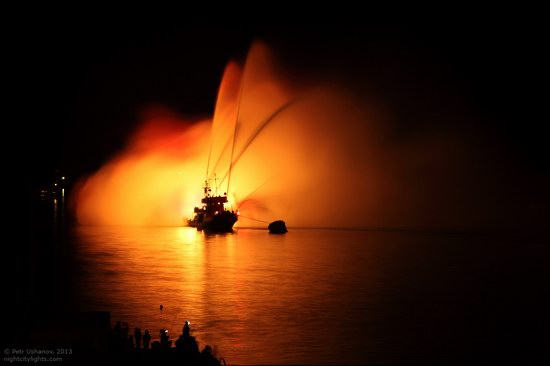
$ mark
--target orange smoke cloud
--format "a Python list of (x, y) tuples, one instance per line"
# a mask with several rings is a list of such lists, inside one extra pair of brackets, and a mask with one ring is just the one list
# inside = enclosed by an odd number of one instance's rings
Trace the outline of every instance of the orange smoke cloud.
[[(320, 203), (332, 205), (342, 197), (331, 194), (327, 195), (324, 172), (330, 172), (335, 159), (346, 158), (334, 152), (336, 146), (324, 137), (335, 113), (342, 113), (334, 94), (310, 93), (298, 103), (288, 105), (298, 94), (278, 76), (272, 63), (269, 51), (264, 45), (254, 44), (245, 65), (245, 72), (233, 62), (227, 66), (220, 88), (213, 120), (190, 124), (164, 110), (149, 110), (144, 116), (144, 123), (131, 139), (124, 151), (103, 166), (98, 172), (82, 181), (76, 193), (76, 211), (79, 222), (84, 224), (181, 225), (200, 201), (202, 184), (207, 166), (210, 178), (216, 174), (221, 193), (225, 192), (228, 183), (228, 170), (232, 153), (235, 159), (228, 196), (233, 207), (238, 206), (242, 214), (239, 224), (243, 226), (257, 226), (258, 222), (248, 217), (268, 221), (281, 217), (296, 225), (306, 226), (319, 225), (330, 213), (317, 209)], [(351, 163), (335, 162), (340, 168)], [(336, 107), (319, 109), (322, 104)], [(234, 126), (238, 115), (239, 121), (237, 131)], [(303, 215), (303, 210), (309, 211), (308, 215)], [(338, 140), (338, 134), (331, 137)]]
[(83, 224), (162, 225), (179, 225), (184, 213), (197, 199), (197, 191), (193, 189), (200, 180), (205, 156), (204, 150), (207, 145), (207, 137), (210, 126), (208, 120), (187, 127), (174, 117), (164, 116), (150, 117), (133, 139), (127, 149), (102, 167), (99, 172), (86, 179), (78, 190), (76, 211), (79, 222)]
[(467, 147), (461, 138), (435, 129), (426, 132), (421, 139), (401, 142), (391, 139), (390, 114), (336, 85), (322, 85), (301, 89), (280, 75), (267, 46), (257, 43), (252, 46), (244, 68), (230, 62), (224, 73), (213, 119), (191, 123), (165, 111), (153, 110), (144, 116), (145, 121), (121, 153), (103, 166), (98, 172), (82, 181), (76, 192), (76, 211), (79, 222), (86, 224), (182, 225), (200, 202), (206, 170), (209, 176), (218, 178), (219, 194), (226, 192), (231, 155), (234, 161), (228, 194), (230, 203), (242, 213), (236, 226), (265, 226), (257, 220), (270, 221), (283, 218), (290, 227), (447, 227), (485, 223), (494, 213), (499, 197), (484, 195), (492, 188), (494, 180), (483, 180), (483, 154)]

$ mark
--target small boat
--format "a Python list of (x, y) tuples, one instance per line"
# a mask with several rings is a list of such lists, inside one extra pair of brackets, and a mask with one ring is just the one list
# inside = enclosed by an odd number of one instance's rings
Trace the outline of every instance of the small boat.
[(203, 230), (209, 232), (218, 232), (223, 233), (228, 232), (232, 232), (233, 226), (238, 220), (238, 212), (226, 209), (226, 203), (228, 203), (227, 194), (225, 192), (223, 196), (216, 194), (212, 196), (210, 185), (208, 179), (206, 179), (204, 187), (204, 196), (201, 201), (202, 205), (199, 207), (195, 207), (192, 217), (188, 221), (188, 226), (195, 227), (199, 230)]
[(274, 234), (283, 234), (288, 232), (288, 231), (286, 227), (286, 223), (282, 220), (277, 220), (272, 222), (268, 225), (268, 227), (269, 233)]

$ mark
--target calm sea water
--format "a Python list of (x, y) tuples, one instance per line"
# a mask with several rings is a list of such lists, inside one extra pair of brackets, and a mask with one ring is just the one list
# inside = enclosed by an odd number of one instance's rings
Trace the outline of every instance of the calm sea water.
[(77, 227), (70, 236), (74, 249), (73, 282), (78, 285), (73, 300), (79, 310), (111, 310), (113, 321), (121, 320), (157, 335), (160, 328), (167, 328), (175, 340), (187, 319), (202, 348), (206, 343), (217, 347), (218, 354), (231, 364), (375, 364), (474, 361), (480, 355), (505, 358), (507, 347), (536, 352), (544, 341), (540, 335), (547, 334), (548, 276), (548, 246), (541, 241), (517, 237), (423, 233), (329, 230), (292, 230), (285, 235), (270, 235), (265, 230), (238, 229), (234, 234), (207, 235), (192, 228), (176, 227)]

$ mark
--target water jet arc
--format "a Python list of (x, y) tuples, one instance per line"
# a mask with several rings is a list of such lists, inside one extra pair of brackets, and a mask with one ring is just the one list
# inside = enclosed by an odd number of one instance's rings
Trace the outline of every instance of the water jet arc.
[(220, 185), (223, 183), (232, 169), (240, 159), (244, 153), (261, 132), (278, 116), (284, 111), (296, 103), (299, 99), (292, 99), (280, 107), (264, 120), (252, 134), (249, 138), (244, 144), (240, 151), (232, 161), (230, 165), (229, 170), (225, 174), (221, 180)]

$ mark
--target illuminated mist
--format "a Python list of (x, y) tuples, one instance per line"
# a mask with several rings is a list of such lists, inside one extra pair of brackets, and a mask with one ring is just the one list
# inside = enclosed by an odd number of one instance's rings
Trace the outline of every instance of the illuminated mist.
[[(506, 214), (494, 216), (502, 197), (494, 187), (499, 178), (489, 179), (484, 167), (490, 165), (491, 156), (485, 156), (478, 147), (480, 138), (466, 139), (457, 134), (435, 128), (414, 140), (396, 141), (390, 137), (391, 113), (379, 105), (354, 95), (340, 85), (319, 83), (316, 87), (303, 88), (296, 80), (289, 81), (277, 67), (267, 47), (259, 42), (252, 46), (244, 67), (230, 62), (225, 71), (212, 121), (186, 121), (165, 110), (152, 109), (143, 115), (144, 123), (129, 141), (128, 146), (93, 175), (82, 180), (75, 194), (77, 220), (82, 224), (117, 225), (182, 225), (200, 202), (207, 166), (211, 177), (217, 175), (220, 195), (227, 190), (227, 176), (232, 149), (234, 162), (228, 195), (231, 204), (242, 213), (236, 227), (266, 227), (264, 222), (283, 218), (290, 227), (445, 227), (472, 226), (499, 223)], [(239, 121), (233, 144), (233, 137), (237, 113)]]

